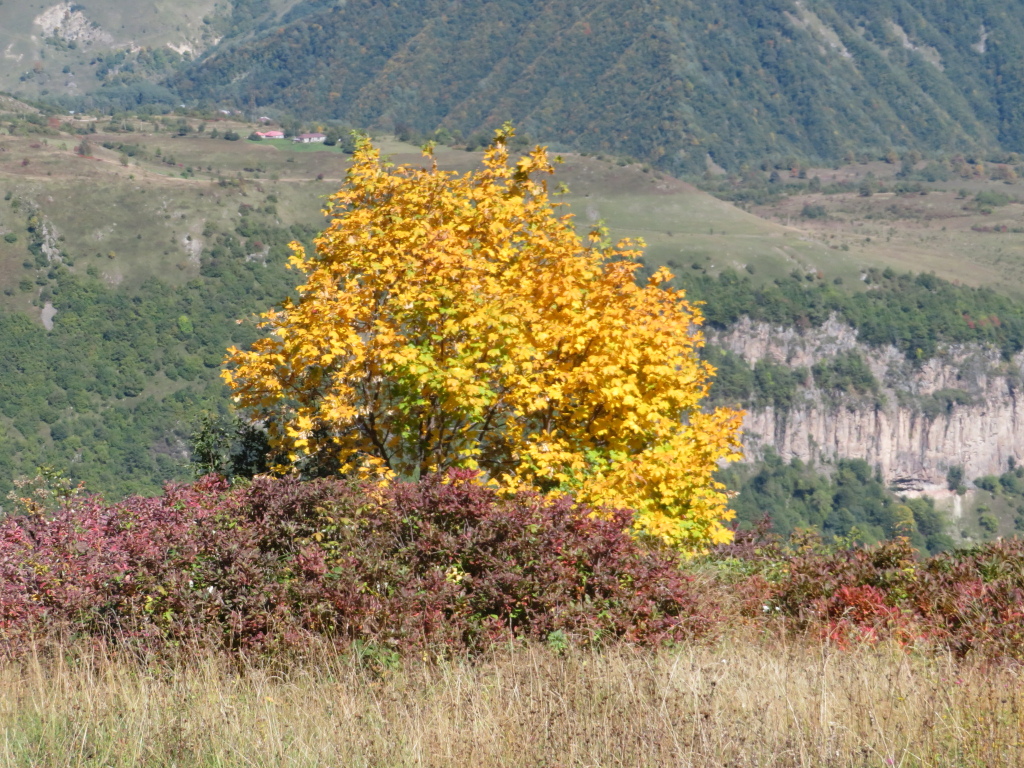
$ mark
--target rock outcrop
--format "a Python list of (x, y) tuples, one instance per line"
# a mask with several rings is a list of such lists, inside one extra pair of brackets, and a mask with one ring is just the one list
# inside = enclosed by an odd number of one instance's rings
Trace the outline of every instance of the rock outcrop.
[(962, 465), (965, 479), (1005, 472), (1009, 461), (1024, 459), (1024, 396), (1020, 384), (1024, 376), (1024, 354), (1007, 363), (997, 351), (976, 346), (949, 347), (939, 356), (923, 362), (910, 361), (894, 347), (878, 349), (858, 344), (855, 330), (833, 318), (820, 328), (800, 331), (744, 321), (725, 333), (709, 333), (709, 340), (738, 354), (751, 363), (765, 359), (809, 369), (817, 362), (851, 350), (859, 351), (882, 387), (880, 398), (852, 397), (841, 398), (815, 388), (811, 376), (789, 410), (770, 407), (750, 410), (745, 420), (744, 442), (748, 455), (756, 456), (769, 446), (786, 459), (831, 460), (839, 457), (864, 459), (879, 469), (887, 482), (902, 490), (934, 492), (945, 487), (947, 469)]
[(86, 16), (81, 6), (68, 2), (64, 2), (46, 9), (34, 19), (34, 24), (42, 29), (44, 37), (57, 37), (67, 41), (94, 43), (105, 45), (112, 45), (115, 39)]

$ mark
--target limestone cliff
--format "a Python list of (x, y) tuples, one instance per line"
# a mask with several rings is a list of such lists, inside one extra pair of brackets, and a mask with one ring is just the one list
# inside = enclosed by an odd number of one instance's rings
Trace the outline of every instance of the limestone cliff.
[(894, 348), (872, 348), (858, 343), (855, 330), (833, 318), (821, 327), (803, 332), (744, 321), (727, 332), (709, 333), (709, 341), (737, 353), (751, 364), (764, 359), (806, 368), (842, 352), (858, 349), (882, 387), (882, 398), (839, 398), (815, 388), (810, 376), (790, 409), (750, 409), (745, 421), (744, 441), (748, 454), (754, 457), (770, 445), (785, 459), (828, 460), (838, 457), (862, 458), (879, 468), (886, 481), (906, 491), (923, 491), (933, 494), (944, 492), (947, 468), (962, 465), (966, 479), (1005, 472), (1010, 458), (1024, 459), (1024, 395), (1020, 387), (1024, 365), (1024, 354), (1007, 363), (996, 351), (974, 346), (946, 348), (940, 356), (924, 362), (912, 362)]

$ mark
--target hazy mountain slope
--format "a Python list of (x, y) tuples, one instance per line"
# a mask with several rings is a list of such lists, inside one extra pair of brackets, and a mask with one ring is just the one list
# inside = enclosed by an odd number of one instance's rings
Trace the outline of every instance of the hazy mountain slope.
[(72, 106), (120, 104), (128, 108), (151, 101), (177, 102), (177, 96), (154, 85), (167, 77), (180, 66), (221, 41), (243, 36), (267, 22), (277, 21), (297, 0), (142, 0), (133, 3), (122, 0), (43, 0), (36, 2), (9, 0), (0, 3), (0, 89), (29, 98), (56, 99)]
[(722, 165), (736, 167), (745, 159), (791, 154), (834, 161), (850, 151), (916, 148), (922, 150), (1024, 149), (1024, 120), (1019, 119), (1024, 91), (1024, 3), (1020, 0), (972, 0), (955, 4), (933, 0), (722, 0), (712, 5), (681, 0), (597, 0), (583, 7), (568, 0), (419, 0), (405, 3), (382, 0), (298, 3), (281, 24), (212, 51), (173, 83), (185, 96), (285, 108), (314, 118), (339, 118), (361, 125), (406, 126), (425, 132), (444, 126), (469, 135), (511, 118), (542, 140), (590, 150), (612, 150), (677, 167), (702, 168), (707, 152)]
[(566, 147), (631, 155), (674, 169), (703, 170), (707, 155), (726, 167), (737, 168), (745, 161), (792, 156), (834, 162), (851, 152), (913, 149), (967, 151), (1024, 150), (1024, 0), (848, 0), (722, 0), (712, 5), (684, 0), (597, 0), (585, 6), (564, 0), (186, 0), (181, 2), (100, 0), (54, 3), (0, 3), (0, 91), (61, 100), (70, 108), (113, 103), (128, 107), (151, 101), (195, 100), (295, 113), (308, 119), (340, 119), (357, 125), (428, 133), (442, 127), (470, 136), (512, 118), (535, 138)]
[[(214, 34), (203, 21), (204, 16), (215, 12), (216, 0), (185, 0), (176, 3), (156, 2), (125, 3), (114, 0), (86, 0), (74, 3), (49, 0), (42, 2), (4, 2), (0, 7), (0, 88), (30, 96), (76, 96), (99, 88), (112, 73), (109, 64), (121, 52), (119, 66), (137, 57), (138, 52), (160, 50), (169, 64), (181, 58), (181, 54), (200, 51), (215, 41)], [(155, 76), (161, 74), (158, 66), (148, 72)]]

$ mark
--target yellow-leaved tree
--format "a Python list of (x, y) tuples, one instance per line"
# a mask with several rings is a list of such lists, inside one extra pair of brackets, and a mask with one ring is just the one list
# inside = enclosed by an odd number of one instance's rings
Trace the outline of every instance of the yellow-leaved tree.
[(306, 276), (296, 299), (262, 316), (265, 335), (248, 350), (230, 349), (224, 376), (242, 410), (267, 428), (281, 468), (414, 477), (454, 467), (477, 468), (488, 481), (509, 489), (533, 488), (546, 493), (572, 492), (583, 503), (634, 508), (636, 530), (687, 550), (730, 540), (728, 494), (712, 477), (720, 461), (738, 459), (740, 412), (701, 409), (713, 370), (699, 359), (701, 314), (666, 284), (672, 275), (661, 269), (642, 286), (635, 282), (639, 254), (627, 241), (611, 248), (597, 232), (581, 239), (568, 215), (559, 215), (540, 176), (553, 170), (542, 147), (512, 162), (507, 147), (513, 132), (505, 127), (485, 153), (482, 168), (467, 174), (386, 164), (368, 140), (358, 144), (345, 186), (328, 200), (330, 223), (309, 254), (296, 243), (290, 265)]

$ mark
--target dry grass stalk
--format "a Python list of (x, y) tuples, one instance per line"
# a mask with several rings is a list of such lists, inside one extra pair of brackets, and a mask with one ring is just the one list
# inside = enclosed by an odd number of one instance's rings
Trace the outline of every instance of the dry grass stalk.
[(881, 649), (841, 652), (818, 646), (768, 647), (775, 644), (740, 640), (714, 647), (692, 647), (654, 653), (619, 651), (558, 655), (544, 648), (515, 649), (485, 661), (407, 662), (399, 668), (374, 671), (355, 657), (325, 652), (284, 672), (258, 667), (239, 672), (221, 657), (203, 656), (184, 667), (148, 667), (120, 660), (70, 653), (59, 659), (6, 664), (0, 671), (0, 766), (338, 766), (759, 766), (1017, 766), (1024, 760), (1021, 732), (1024, 697), (1018, 668), (961, 666), (950, 660)]

